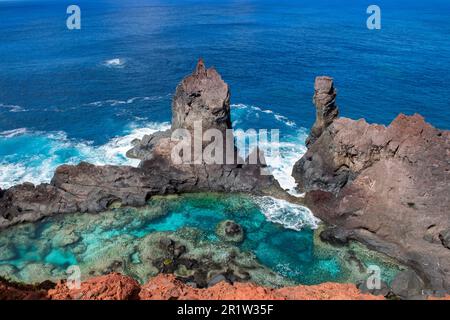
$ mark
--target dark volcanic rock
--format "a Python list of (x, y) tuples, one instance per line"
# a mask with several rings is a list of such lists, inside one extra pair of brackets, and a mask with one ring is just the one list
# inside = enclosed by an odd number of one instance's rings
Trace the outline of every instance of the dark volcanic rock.
[(372, 248), (385, 253), (414, 269), (422, 280), (425, 288), (437, 290), (450, 290), (450, 251), (442, 245), (443, 241), (437, 241), (450, 226), (450, 204), (448, 200), (450, 192), (450, 132), (436, 129), (426, 122), (420, 115), (408, 116), (401, 114), (387, 127), (344, 118), (335, 119), (314, 143), (310, 144), (307, 152), (295, 165), (293, 175), (297, 182), (300, 190), (306, 193), (305, 202), (314, 213), (324, 221), (352, 232), (352, 237), (367, 244)]
[(172, 105), (172, 131), (180, 128), (193, 130), (195, 122), (201, 120), (204, 129), (217, 129), (224, 133), (227, 129), (231, 129), (230, 106), (230, 94), (228, 86), (222, 79), (218, 72), (213, 68), (206, 69), (204, 62), (200, 59), (193, 74), (185, 78), (178, 86), (176, 90)]
[(35, 285), (28, 285), (16, 283), (12, 282), (0, 277), (0, 300), (48, 300), (47, 291), (54, 288), (55, 284), (48, 281)]
[(329, 77), (325, 76), (316, 77), (315, 82), (315, 93), (313, 98), (313, 102), (316, 107), (316, 120), (312, 128), (309, 136), (306, 141), (307, 146), (314, 143), (321, 135), (326, 128), (338, 117), (338, 109), (336, 103), (336, 96), (337, 94), (333, 83), (333, 79)]
[(169, 138), (171, 134), (171, 130), (167, 130), (165, 131), (157, 132), (153, 134), (149, 135), (145, 135), (141, 140), (138, 139), (133, 142), (134, 146), (133, 148), (127, 151), (126, 155), (128, 158), (132, 158), (136, 159), (145, 160), (151, 155), (154, 147), (160, 140), (165, 138)]
[(329, 243), (333, 245), (342, 246), (348, 244), (349, 241), (351, 236), (351, 232), (345, 229), (337, 227), (329, 227), (320, 233), (320, 239), (325, 242)]
[[(142, 159), (138, 168), (126, 166), (100, 166), (84, 163), (75, 166), (65, 165), (58, 168), (50, 184), (43, 184), (36, 186), (27, 183), (13, 187), (7, 190), (0, 190), (0, 229), (21, 222), (36, 221), (46, 216), (63, 213), (84, 212), (101, 212), (111, 207), (124, 206), (143, 206), (151, 196), (187, 192), (246, 192), (281, 196), (286, 195), (272, 175), (262, 174), (263, 164), (207, 164), (203, 161), (193, 164), (186, 163), (178, 164), (173, 163), (171, 155), (172, 149), (179, 141), (171, 139), (172, 130), (151, 135), (134, 142), (135, 146), (127, 153), (130, 157)], [(214, 68), (206, 69), (201, 59), (193, 74), (184, 79), (177, 88), (173, 101), (173, 118), (172, 129), (193, 129), (194, 121), (201, 120), (203, 129), (215, 129), (223, 132), (231, 127), (230, 114), (230, 96), (228, 87)]]
[(242, 242), (244, 239), (244, 231), (242, 227), (234, 221), (230, 220), (226, 220), (219, 223), (216, 228), (216, 234), (225, 241), (232, 242)]
[(398, 274), (394, 279), (391, 284), (391, 290), (394, 295), (402, 299), (416, 299), (427, 298), (423, 294), (422, 289), (423, 291), (424, 284), (422, 280), (417, 275), (414, 271), (410, 270), (406, 270)]
[(450, 249), (450, 229), (446, 229), (448, 230), (445, 230), (439, 234), (439, 238), (441, 241), (444, 247), (447, 247), (445, 248)]

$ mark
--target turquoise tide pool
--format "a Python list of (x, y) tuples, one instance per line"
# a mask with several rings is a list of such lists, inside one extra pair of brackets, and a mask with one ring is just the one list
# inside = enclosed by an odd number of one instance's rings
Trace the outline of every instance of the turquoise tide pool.
[[(179, 258), (198, 261), (196, 269), (207, 268), (209, 273), (205, 277), (210, 278), (226, 269), (231, 270), (236, 274), (250, 275), (250, 281), (265, 285), (274, 286), (294, 284), (314, 284), (328, 281), (343, 282), (356, 282), (367, 277), (367, 267), (373, 263), (381, 268), (383, 280), (389, 282), (400, 269), (394, 262), (359, 245), (353, 244), (346, 248), (334, 248), (319, 241), (315, 230), (320, 224), (306, 208), (268, 197), (255, 197), (243, 195), (192, 194), (188, 195), (153, 198), (145, 208), (119, 208), (100, 214), (75, 214), (49, 218), (39, 223), (19, 225), (0, 233), (0, 275), (16, 280), (32, 283), (50, 279), (55, 280), (67, 277), (66, 270), (70, 265), (79, 265), (83, 278), (113, 271), (119, 271), (134, 277), (143, 282), (158, 273), (158, 261), (163, 261), (164, 266), (175, 263), (160, 246), (161, 239), (168, 238), (186, 247), (186, 252)], [(233, 220), (243, 227), (245, 237), (242, 243), (228, 243), (216, 235), (216, 227), (222, 220)], [(181, 265), (175, 268), (175, 274), (184, 277), (192, 276), (194, 271)]]

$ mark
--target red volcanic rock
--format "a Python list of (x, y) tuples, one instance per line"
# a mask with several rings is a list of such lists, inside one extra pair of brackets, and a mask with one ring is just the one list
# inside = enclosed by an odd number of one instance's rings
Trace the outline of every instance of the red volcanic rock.
[(9, 282), (3, 279), (0, 279), (0, 300), (44, 300), (48, 299), (47, 296), (47, 291), (43, 287), (39, 286), (35, 286), (18, 284)]
[(137, 299), (140, 288), (138, 282), (131, 278), (117, 273), (113, 273), (108, 275), (93, 278), (81, 283), (80, 289), (69, 289), (65, 281), (61, 281), (57, 284), (56, 288), (48, 291), (49, 298), (53, 300), (130, 300)]
[(384, 297), (379, 295), (377, 296), (360, 292), (354, 284), (328, 283), (322, 283), (322, 284), (310, 286), (299, 286), (282, 288), (275, 291), (284, 296), (289, 300), (384, 300)]
[(35, 286), (14, 284), (0, 279), (0, 300), (42, 300), (46, 299), (59, 300), (170, 300), (383, 300), (383, 296), (376, 296), (361, 293), (353, 284), (326, 283), (312, 286), (299, 286), (276, 289), (261, 287), (251, 283), (236, 283), (232, 285), (226, 282), (221, 282), (211, 287), (204, 289), (194, 288), (176, 279), (175, 275), (160, 274), (141, 287), (136, 281), (129, 277), (116, 273), (92, 278), (82, 283), (79, 289), (69, 289), (65, 281), (60, 281), (54, 288), (47, 291), (44, 285)]
[(380, 296), (376, 296), (361, 293), (354, 284), (344, 284), (328, 283), (312, 286), (299, 286), (276, 289), (261, 287), (251, 283), (235, 283), (232, 285), (225, 282), (221, 282), (214, 286), (206, 289), (199, 289), (193, 288), (179, 281), (172, 275), (160, 274), (143, 286), (139, 296), (143, 300), (334, 300), (383, 300), (384, 298)]

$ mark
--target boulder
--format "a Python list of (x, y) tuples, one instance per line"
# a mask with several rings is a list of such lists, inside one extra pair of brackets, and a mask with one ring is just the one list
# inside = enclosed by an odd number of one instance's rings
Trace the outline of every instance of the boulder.
[(424, 299), (427, 297), (423, 295), (424, 284), (421, 279), (414, 271), (410, 270), (405, 270), (407, 271), (400, 272), (394, 279), (391, 284), (391, 290), (394, 295), (402, 299)]
[(336, 246), (342, 246), (347, 245), (350, 239), (351, 233), (351, 232), (345, 229), (337, 227), (329, 227), (322, 231), (319, 236), (322, 241), (329, 243)]
[(244, 239), (244, 231), (243, 229), (240, 225), (235, 222), (231, 220), (226, 220), (219, 223), (216, 228), (216, 234), (223, 240), (229, 242), (234, 242), (238, 243), (243, 241)]

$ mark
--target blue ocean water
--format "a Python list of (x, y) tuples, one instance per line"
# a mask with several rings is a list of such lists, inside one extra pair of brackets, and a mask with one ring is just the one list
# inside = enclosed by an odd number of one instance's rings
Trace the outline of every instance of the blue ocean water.
[(450, 129), (449, 90), (450, 48), (450, 4), (447, 0), (413, 1), (376, 1), (382, 11), (382, 29), (373, 31), (366, 28), (368, 2), (360, 0), (270, 1), (218, 1), (208, 0), (192, 1), (120, 0), (77, 1), (82, 13), (82, 29), (70, 31), (66, 27), (68, 1), (31, 0), (27, 1), (0, 1), (0, 178), (0, 188), (24, 181), (48, 182), (56, 165), (86, 160), (96, 163), (132, 163), (123, 156), (132, 139), (167, 125), (171, 115), (170, 102), (177, 83), (192, 70), (198, 57), (203, 57), (208, 65), (214, 65), (232, 89), (233, 119), (237, 128), (281, 128), (284, 163), (273, 164), (287, 187), (293, 182), (287, 177), (294, 160), (304, 152), (304, 137), (314, 120), (314, 109), (311, 103), (314, 76), (326, 74), (334, 77), (339, 92), (338, 103), (343, 116), (366, 119), (370, 122), (388, 124), (400, 111), (409, 114), (420, 112), (433, 126)]

